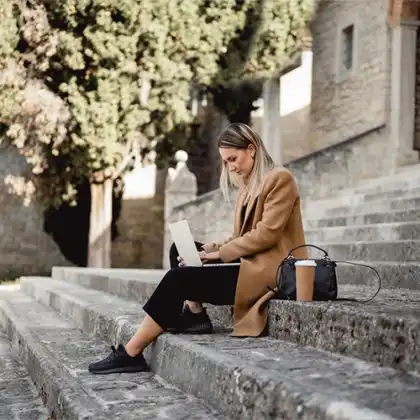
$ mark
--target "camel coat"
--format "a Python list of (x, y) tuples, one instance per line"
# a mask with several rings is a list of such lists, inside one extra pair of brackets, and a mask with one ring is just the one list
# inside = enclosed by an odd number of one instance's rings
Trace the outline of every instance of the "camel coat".
[[(230, 262), (240, 258), (241, 262), (235, 298), (234, 309), (233, 331), (232, 336), (259, 336), (263, 331), (267, 323), (268, 307), (267, 302), (273, 296), (273, 292), (268, 291), (267, 286), (275, 288), (275, 274), (280, 263), (287, 255), (291, 248), (305, 243), (298, 188), (290, 171), (282, 167), (271, 170), (265, 177), (261, 191), (258, 197), (248, 203), (244, 218), (242, 216), (242, 209), (246, 195), (244, 189), (240, 190), (236, 204), (233, 238), (223, 244), (208, 244), (204, 246), (205, 252), (219, 251), (221, 259), (225, 262)], [(306, 248), (302, 248), (293, 253), (298, 258), (307, 258)]]

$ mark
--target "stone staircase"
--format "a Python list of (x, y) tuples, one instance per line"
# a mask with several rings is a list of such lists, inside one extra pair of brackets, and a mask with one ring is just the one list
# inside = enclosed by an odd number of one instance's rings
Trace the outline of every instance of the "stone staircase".
[[(93, 376), (86, 371), (88, 363), (107, 353), (107, 345), (130, 339), (142, 317), (141, 305), (151, 293), (165, 271), (159, 270), (91, 269), (54, 267), (51, 277), (23, 277), (19, 289), (1, 292), (0, 305), (0, 323), (12, 344), (13, 353), (26, 368), (52, 418), (77, 419), (214, 419), (336, 419), (361, 420), (420, 419), (420, 255), (417, 238), (420, 210), (420, 169), (414, 169), (386, 178), (369, 181), (352, 190), (341, 191), (334, 198), (304, 203), (307, 241), (326, 248), (332, 258), (364, 262), (375, 266), (383, 277), (383, 289), (373, 301), (365, 304), (344, 301), (303, 303), (274, 301), (270, 302), (269, 337), (234, 339), (227, 335), (231, 314), (230, 307), (207, 307), (219, 331), (214, 335), (194, 336), (163, 334), (145, 354), (152, 367), (152, 373)], [(364, 268), (340, 265), (338, 269), (339, 296), (366, 299), (376, 291), (377, 283), (374, 276)], [(44, 419), (48, 415), (40, 411), (37, 417), (26, 417)], [(2, 388), (7, 388), (9, 381), (6, 373)], [(34, 399), (37, 409), (42, 410), (39, 400)], [(21, 379), (28, 384), (24, 371)]]
[(9, 344), (9, 340), (4, 332), (0, 330), (0, 419), (19, 419), (23, 420), (40, 419), (50, 419), (47, 409), (44, 406), (36, 388), (32, 382), (24, 365), (19, 359), (16, 353), (11, 350)]

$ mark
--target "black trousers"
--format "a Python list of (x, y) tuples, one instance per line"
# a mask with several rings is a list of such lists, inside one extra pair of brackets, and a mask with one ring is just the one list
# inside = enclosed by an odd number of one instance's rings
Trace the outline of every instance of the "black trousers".
[[(216, 305), (233, 305), (239, 271), (239, 266), (195, 267), (178, 267), (178, 253), (174, 243), (170, 249), (170, 262), (171, 268), (162, 279), (152, 295), (143, 307), (144, 310), (160, 327), (164, 329), (176, 326), (176, 322), (180, 314), (185, 300), (189, 300), (198, 302), (209, 303)], [(202, 244), (196, 242), (197, 249), (200, 249)]]

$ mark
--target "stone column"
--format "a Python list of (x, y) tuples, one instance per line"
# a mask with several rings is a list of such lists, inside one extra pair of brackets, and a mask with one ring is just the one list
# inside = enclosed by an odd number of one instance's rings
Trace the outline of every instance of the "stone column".
[(416, 40), (417, 36), (416, 32), (418, 27), (417, 23), (412, 21), (408, 22), (401, 21), (399, 25), (395, 26), (392, 30), (392, 59), (391, 82), (391, 137), (392, 143), (395, 153), (394, 163), (395, 167), (419, 163), (419, 153), (413, 150), (414, 138), (415, 116), (415, 91), (416, 69)]
[(180, 150), (176, 152), (175, 157), (177, 164), (175, 169), (170, 169), (166, 180), (165, 193), (165, 205), (164, 228), (163, 268), (169, 268), (169, 257), (168, 259), (170, 243), (172, 243), (168, 226), (171, 221), (174, 221), (173, 212), (174, 207), (179, 206), (188, 202), (196, 199), (197, 195), (197, 181), (195, 175), (191, 172), (189, 170), (186, 164), (189, 155), (184, 151)]
[(263, 135), (262, 135), (264, 143), (270, 155), (277, 164), (282, 164), (283, 152), (281, 138), (281, 126), (280, 103), (280, 78), (276, 78), (274, 79), (270, 79), (265, 81), (263, 88)]

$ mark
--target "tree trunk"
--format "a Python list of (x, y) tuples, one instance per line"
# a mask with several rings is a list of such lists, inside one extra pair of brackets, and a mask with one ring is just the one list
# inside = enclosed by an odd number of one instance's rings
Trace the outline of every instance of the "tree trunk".
[(111, 234), (112, 212), (112, 199), (113, 183), (112, 179), (107, 179), (101, 184), (91, 183), (91, 203), (90, 222), (89, 237), (88, 260), (88, 267), (107, 268), (111, 267)]

